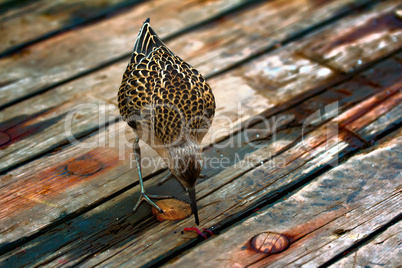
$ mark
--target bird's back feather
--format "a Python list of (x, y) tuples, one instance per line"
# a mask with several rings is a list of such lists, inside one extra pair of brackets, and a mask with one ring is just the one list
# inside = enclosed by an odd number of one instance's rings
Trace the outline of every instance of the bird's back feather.
[(181, 139), (183, 135), (189, 134), (193, 140), (200, 142), (209, 127), (215, 111), (215, 101), (211, 89), (201, 74), (195, 69), (173, 53), (159, 38), (149, 25), (148, 19), (141, 29), (136, 41), (131, 59), (124, 74), (118, 96), (119, 108), (124, 120), (140, 135), (145, 132), (153, 134), (149, 138), (156, 139), (157, 143), (168, 144)]

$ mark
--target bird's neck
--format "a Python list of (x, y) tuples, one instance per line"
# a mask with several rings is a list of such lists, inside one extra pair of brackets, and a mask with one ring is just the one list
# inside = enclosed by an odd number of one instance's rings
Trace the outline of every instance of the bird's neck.
[(188, 188), (192, 188), (194, 187), (199, 176), (202, 168), (202, 152), (200, 147), (198, 143), (194, 142), (188, 142), (179, 146), (173, 146), (167, 149), (167, 153), (169, 161), (168, 165), (174, 176), (182, 183), (184, 187)]

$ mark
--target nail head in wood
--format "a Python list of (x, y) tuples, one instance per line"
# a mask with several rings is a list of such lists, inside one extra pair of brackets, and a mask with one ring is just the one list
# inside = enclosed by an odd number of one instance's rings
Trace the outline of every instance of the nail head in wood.
[(281, 252), (285, 250), (289, 247), (290, 243), (290, 242), (287, 237), (281, 234), (272, 232), (265, 232), (257, 235), (253, 237), (250, 241), (250, 243), (252, 247), (255, 251), (268, 254), (272, 254)]
[(72, 174), (84, 176), (93, 174), (100, 170), (102, 167), (101, 163), (95, 160), (76, 160), (67, 165), (67, 168), (68, 172), (72, 173)]
[(157, 211), (153, 206), (152, 209), (152, 213), (156, 216), (158, 221), (168, 220), (172, 221), (181, 220), (186, 218), (190, 216), (192, 212), (191, 210), (191, 206), (188, 204), (180, 200), (174, 199), (164, 199), (156, 202), (156, 203), (160, 209), (161, 208), (164, 212), (165, 213), (161, 213)]

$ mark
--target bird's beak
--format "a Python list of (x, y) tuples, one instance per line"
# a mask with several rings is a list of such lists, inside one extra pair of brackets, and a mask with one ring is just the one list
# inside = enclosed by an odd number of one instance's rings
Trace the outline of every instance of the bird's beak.
[(196, 197), (195, 188), (187, 188), (187, 192), (188, 192), (190, 198), (191, 204), (192, 213), (193, 213), (195, 218), (195, 222), (198, 226), (199, 224), (198, 211), (196, 201)]

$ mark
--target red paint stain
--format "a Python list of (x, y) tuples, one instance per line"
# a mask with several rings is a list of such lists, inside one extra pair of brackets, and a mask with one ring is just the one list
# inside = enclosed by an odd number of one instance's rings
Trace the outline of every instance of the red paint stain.
[(194, 227), (186, 227), (182, 230), (185, 231), (193, 231), (197, 232), (198, 235), (204, 237), (202, 238), (207, 239), (207, 236), (201, 232), (198, 228)]

